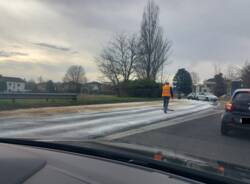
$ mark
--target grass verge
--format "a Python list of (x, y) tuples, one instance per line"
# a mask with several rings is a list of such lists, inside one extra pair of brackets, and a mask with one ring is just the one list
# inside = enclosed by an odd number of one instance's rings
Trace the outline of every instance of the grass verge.
[(77, 101), (61, 99), (58, 99), (46, 101), (45, 99), (20, 99), (16, 100), (13, 104), (12, 100), (0, 100), (0, 111), (4, 110), (23, 109), (31, 108), (48, 107), (70, 106), (85, 105), (97, 104), (118, 103), (133, 102), (154, 101), (161, 99), (159, 98), (146, 98), (126, 97), (121, 97), (106, 95), (81, 95)]

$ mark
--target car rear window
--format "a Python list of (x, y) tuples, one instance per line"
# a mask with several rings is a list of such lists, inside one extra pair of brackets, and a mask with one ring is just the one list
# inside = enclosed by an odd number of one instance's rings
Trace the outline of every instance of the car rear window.
[(238, 93), (234, 96), (233, 101), (236, 103), (250, 103), (250, 92), (241, 92), (239, 93)]

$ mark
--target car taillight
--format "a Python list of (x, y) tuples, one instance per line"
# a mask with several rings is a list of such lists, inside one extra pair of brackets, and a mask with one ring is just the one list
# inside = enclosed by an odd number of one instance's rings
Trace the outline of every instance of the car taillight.
[(230, 101), (229, 103), (226, 103), (225, 107), (226, 111), (227, 111), (231, 112), (233, 109), (233, 105)]

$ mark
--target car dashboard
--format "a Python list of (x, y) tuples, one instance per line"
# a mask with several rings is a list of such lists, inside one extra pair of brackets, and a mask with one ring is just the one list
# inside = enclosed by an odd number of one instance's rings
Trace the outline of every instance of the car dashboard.
[(47, 149), (34, 148), (29, 146), (24, 146), (1, 143), (0, 146), (0, 162), (1, 160), (0, 169), (1, 174), (0, 177), (0, 183), (10, 184), (19, 183), (29, 184), (33, 183), (38, 184), (43, 183), (50, 184), (63, 183), (86, 184), (94, 184), (101, 183), (99, 184), (124, 183), (165, 183), (163, 184), (170, 183), (178, 184), (187, 183), (199, 183), (182, 177), (181, 177), (140, 166), (136, 166), (128, 163), (124, 163), (108, 159), (94, 157), (87, 155), (81, 155), (62, 151), (58, 151)]

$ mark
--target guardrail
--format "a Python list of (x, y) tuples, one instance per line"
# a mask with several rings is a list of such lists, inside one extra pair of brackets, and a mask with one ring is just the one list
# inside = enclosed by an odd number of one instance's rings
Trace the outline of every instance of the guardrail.
[(66, 99), (77, 100), (77, 96), (79, 96), (75, 93), (0, 93), (0, 99), (11, 99), (14, 103), (16, 99), (45, 99), (47, 102), (50, 99)]

